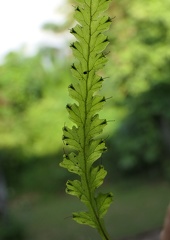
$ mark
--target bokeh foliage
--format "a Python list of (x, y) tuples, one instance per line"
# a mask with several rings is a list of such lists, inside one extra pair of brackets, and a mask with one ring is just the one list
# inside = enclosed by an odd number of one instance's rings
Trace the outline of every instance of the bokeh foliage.
[(56, 155), (61, 148), (62, 144), (61, 135), (61, 128), (67, 115), (64, 107), (67, 101), (66, 91), (69, 80), (69, 67), (66, 67), (66, 71), (63, 71), (63, 59), (57, 59), (57, 65), (56, 62), (56, 50), (48, 49), (41, 49), (35, 56), (29, 57), (25, 56), (23, 52), (13, 53), (8, 54), (0, 68), (0, 130), (1, 134), (0, 143), (0, 164), (5, 170), (7, 175), (15, 179), (14, 175), (18, 176), (17, 170), (18, 171), (22, 170), (22, 167), (26, 166), (37, 159), (49, 155)]
[[(169, 0), (153, 0), (148, 1), (132, 0), (114, 0), (108, 14), (113, 18), (109, 39), (111, 43), (106, 51), (109, 55), (109, 61), (106, 66), (104, 75), (108, 75), (104, 83), (104, 93), (108, 98), (105, 109), (101, 114), (105, 118), (111, 120), (106, 128), (106, 136), (110, 149), (106, 160), (112, 171), (110, 175), (114, 175), (114, 170), (120, 172), (139, 171), (145, 173), (146, 168), (158, 172), (162, 171), (164, 176), (169, 177), (170, 145), (169, 135), (170, 123), (170, 96), (169, 92), (170, 60), (170, 17), (169, 13), (170, 5)], [(62, 151), (61, 130), (68, 116), (64, 106), (70, 101), (66, 87), (71, 83), (70, 66), (72, 56), (70, 52), (47, 47), (39, 50), (34, 56), (28, 57), (21, 51), (8, 54), (0, 67), (0, 163), (11, 182), (20, 177), (19, 171), (23, 177), (25, 169), (34, 169), (30, 165), (36, 163), (36, 169), (43, 168), (39, 172), (39, 180), (44, 173), (49, 163), (49, 169), (54, 169), (52, 162), (56, 160), (56, 174), (60, 179), (66, 176), (58, 172), (57, 165), (61, 159), (57, 159), (58, 153)], [(69, 8), (67, 22), (60, 26), (46, 25), (46, 29), (62, 34), (69, 25), (69, 18), (71, 29), (73, 20)], [(33, 179), (38, 174), (34, 173), (29, 179)], [(54, 177), (55, 171), (52, 170), (53, 174), (48, 174)], [(68, 2), (69, 7), (73, 1)]]
[(109, 14), (114, 13), (115, 18), (112, 26), (113, 30), (110, 35), (111, 46), (109, 50), (111, 60), (107, 66), (107, 72), (111, 77), (111, 81), (108, 81), (105, 90), (109, 94), (113, 96), (113, 101), (109, 102), (112, 109), (118, 109), (120, 115), (113, 111), (112, 118), (119, 122), (116, 125), (116, 130), (113, 126), (113, 133), (109, 140), (110, 144), (110, 153), (112, 169), (118, 172), (126, 173), (141, 172), (145, 175), (147, 171), (152, 171), (156, 174), (169, 178), (170, 176), (170, 153), (168, 149), (170, 148), (170, 58), (170, 50), (169, 46), (170, 38), (170, 18), (169, 13), (170, 3), (166, 0), (162, 2), (158, 1), (117, 1), (115, 0)]

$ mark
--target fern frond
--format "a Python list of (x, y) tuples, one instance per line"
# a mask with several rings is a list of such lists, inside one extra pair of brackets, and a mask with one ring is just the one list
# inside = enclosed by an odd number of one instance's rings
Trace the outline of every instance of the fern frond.
[(74, 99), (76, 102), (72, 104), (67, 104), (66, 108), (69, 114), (70, 119), (74, 124), (72, 128), (64, 127), (63, 130), (63, 139), (64, 143), (73, 149), (71, 153), (65, 154), (63, 160), (60, 165), (69, 171), (79, 175), (80, 180), (67, 181), (66, 187), (66, 192), (79, 198), (87, 207), (87, 212), (81, 212), (73, 213), (73, 219), (79, 223), (88, 225), (97, 229), (103, 240), (108, 240), (109, 238), (104, 226), (103, 217), (106, 213), (112, 201), (112, 193), (100, 194), (102, 193), (96, 194), (96, 189), (102, 184), (107, 173), (103, 166), (99, 165), (94, 167), (93, 163), (99, 159), (106, 148), (104, 140), (99, 137), (107, 123), (107, 119), (100, 119), (98, 112), (102, 109), (105, 102), (106, 101), (104, 96), (97, 95), (96, 93), (102, 86), (103, 78), (96, 73), (99, 69), (103, 68), (107, 60), (107, 59), (103, 52), (109, 42), (108, 37), (103, 34), (104, 32), (108, 30), (112, 20), (108, 16), (104, 16), (103, 13), (109, 7), (111, 0), (77, 0), (78, 5), (75, 9), (75, 18), (78, 23), (70, 32), (78, 39), (70, 46), (77, 61), (72, 65), (71, 69), (72, 73), (75, 78), (75, 82), (68, 87), (70, 97)]

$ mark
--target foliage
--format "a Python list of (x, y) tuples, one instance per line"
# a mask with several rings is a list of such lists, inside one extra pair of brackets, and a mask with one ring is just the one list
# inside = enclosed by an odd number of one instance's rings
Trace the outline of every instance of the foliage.
[[(109, 47), (111, 60), (106, 67), (107, 74), (111, 76), (111, 80), (104, 87), (103, 91), (107, 92), (108, 96), (113, 96), (108, 105), (110, 109), (110, 118), (115, 120), (115, 124), (109, 124), (110, 132), (113, 133), (109, 135), (110, 153), (113, 161), (111, 161), (112, 167), (112, 175), (119, 173), (122, 175), (127, 172), (131, 173), (140, 172), (145, 175), (146, 171), (169, 178), (169, 153), (167, 153), (167, 142), (163, 136), (163, 132), (160, 121), (165, 121), (167, 136), (170, 126), (169, 120), (170, 108), (168, 103), (169, 99), (169, 82), (170, 70), (169, 66), (170, 60), (169, 42), (170, 38), (170, 16), (168, 11), (170, 4), (168, 0), (164, 0), (164, 5), (159, 1), (130, 1), (132, 0), (121, 1), (115, 0), (112, 4), (110, 11), (115, 11), (115, 21), (109, 33), (109, 38), (112, 44)], [(156, 119), (155, 114), (157, 114), (162, 120)]]
[(129, 0), (123, 1), (115, 0), (110, 10), (110, 11), (114, 10), (115, 14), (115, 20), (110, 33), (110, 40), (112, 43), (110, 46), (110, 53), (112, 61), (109, 62), (106, 68), (107, 72), (112, 76), (111, 86), (108, 82), (107, 89), (112, 96), (111, 92), (114, 90), (114, 97), (113, 102), (120, 103), (126, 99), (127, 100), (132, 97), (135, 97), (139, 94), (147, 90), (154, 85), (161, 82), (169, 82), (170, 67), (169, 69), (170, 57), (169, 45), (170, 35), (170, 31), (169, 27), (170, 23), (170, 17), (169, 12), (170, 2), (167, 0), (163, 0), (164, 4), (158, 0), (152, 1)]
[[(62, 102), (67, 101), (60, 90), (60, 89), (67, 84), (68, 75), (67, 71), (63, 72), (59, 63), (53, 63), (48, 55), (40, 52), (40, 53), (33, 57), (27, 57), (22, 53), (12, 53), (7, 56), (4, 63), (0, 68), (0, 84), (1, 88), (0, 92), (1, 106), (0, 114), (1, 118), (0, 122), (1, 136), (0, 147), (15, 147), (15, 146), (23, 148), (25, 153), (27, 154), (43, 155), (44, 147), (46, 145), (46, 152), (53, 153), (56, 151), (56, 144), (59, 150), (60, 142), (54, 142), (54, 126), (57, 133), (59, 130), (61, 118), (56, 117), (58, 111), (63, 118), (66, 114), (62, 113)], [(65, 82), (60, 81), (65, 77)], [(58, 96), (54, 101), (54, 96)], [(51, 145), (47, 144), (51, 140)], [(46, 117), (42, 115), (46, 113)]]
[[(61, 149), (62, 142), (59, 137), (56, 140), (56, 134), (61, 135), (61, 127), (66, 115), (62, 106), (67, 100), (63, 93), (68, 81), (69, 71), (63, 71), (63, 68), (61, 67), (62, 61), (60, 61), (55, 52), (50, 49), (42, 49), (34, 56), (29, 57), (25, 56), (24, 52), (13, 53), (9, 53), (0, 67), (0, 130), (1, 134), (0, 143), (0, 167), (5, 173), (9, 185), (13, 186), (21, 180), (22, 172), (28, 167), (29, 170), (28, 162), (35, 164), (34, 162), (44, 156), (47, 158), (55, 159), (50, 155), (57, 156), (57, 152)], [(45, 170), (45, 164), (42, 164)], [(65, 82), (61, 80), (65, 78)]]
[(88, 210), (87, 212), (73, 212), (73, 219), (81, 224), (86, 224), (97, 229), (102, 239), (110, 239), (105, 229), (103, 221), (103, 217), (106, 213), (112, 201), (112, 194), (108, 193), (104, 194), (100, 193), (96, 196), (96, 189), (102, 184), (107, 172), (102, 165), (93, 166), (93, 163), (97, 161), (106, 149), (104, 141), (101, 137), (99, 139), (98, 135), (102, 133), (104, 127), (107, 123), (106, 119), (100, 119), (98, 113), (106, 100), (104, 96), (97, 95), (96, 93), (102, 86), (103, 78), (96, 74), (97, 71), (103, 67), (107, 60), (105, 55), (103, 52), (108, 44), (108, 37), (103, 34), (103, 32), (107, 31), (111, 22), (111, 18), (107, 16), (103, 16), (103, 12), (107, 9), (111, 1), (105, 0), (86, 1), (82, 0), (77, 0), (79, 5), (75, 9), (75, 18), (78, 23), (75, 27), (71, 29), (71, 33), (76, 37), (77, 41), (71, 44), (74, 56), (76, 57), (76, 61), (72, 66), (72, 73), (76, 80), (74, 83), (69, 86), (69, 95), (78, 103), (67, 104), (66, 108), (69, 114), (70, 119), (75, 124), (71, 129), (64, 125), (63, 132), (63, 139), (66, 145), (70, 146), (74, 150), (68, 154), (64, 154), (63, 162), (59, 165), (80, 176), (80, 180), (68, 180), (66, 186), (67, 184), (66, 192), (79, 198), (86, 206)]
[(129, 104), (130, 113), (123, 121), (121, 126), (117, 130), (115, 134), (111, 139), (111, 147), (115, 156), (114, 165), (118, 171), (127, 172), (133, 172), (137, 173), (143, 171), (157, 172), (157, 174), (170, 178), (168, 170), (170, 166), (169, 162), (170, 158), (170, 110), (170, 83), (161, 83), (156, 85), (149, 90), (141, 94), (137, 97), (132, 99), (128, 104)]
[[(24, 175), (24, 168), (28, 168), (27, 177), (30, 169), (30, 187), (34, 181), (31, 177), (36, 176), (35, 172), (31, 173), (32, 169), (37, 168), (45, 168), (38, 172), (45, 172), (46, 167), (51, 169), (51, 161), (62, 148), (62, 142), (59, 137), (62, 133), (61, 128), (67, 116), (63, 107), (69, 100), (66, 92), (66, 88), (71, 78), (68, 68), (72, 57), (70, 51), (65, 55), (67, 47), (61, 50), (47, 47), (39, 50), (34, 56), (26, 56), (23, 51), (14, 52), (7, 55), (0, 67), (0, 162), (0, 167), (4, 167), (8, 180), (12, 185), (18, 182), (22, 172)], [(105, 137), (114, 141), (119, 138), (120, 145), (117, 143), (114, 151), (111, 150), (113, 161), (108, 161), (108, 168), (112, 170), (111, 174), (126, 170), (121, 165), (128, 165), (131, 160), (126, 160), (122, 158), (123, 153), (119, 153), (123, 141), (124, 144), (122, 148), (127, 150), (129, 156), (130, 149), (136, 149), (135, 153), (141, 150), (140, 146), (141, 140), (146, 141), (146, 136), (143, 136), (143, 131), (140, 131), (139, 135), (133, 137), (137, 139), (129, 142), (126, 136), (117, 128), (126, 129), (129, 124), (129, 116), (132, 112), (135, 114), (133, 107), (138, 111), (138, 121), (145, 121), (139, 108), (135, 107), (135, 101), (138, 101), (138, 96), (145, 92), (152, 93), (149, 90), (159, 83), (169, 83), (170, 70), (169, 66), (170, 60), (169, 44), (170, 30), (169, 0), (163, 0), (163, 4), (158, 0), (145, 1), (135, 0), (114, 0), (109, 9), (111, 16), (115, 17), (112, 27), (108, 33), (111, 44), (107, 46), (105, 53), (109, 53), (110, 60), (104, 69), (100, 72), (110, 78), (106, 78), (100, 91), (108, 100), (106, 106), (100, 113), (100, 117), (108, 120), (105, 130)], [(148, 121), (147, 126), (148, 131), (147, 138), (147, 147), (147, 154), (142, 153), (142, 158), (134, 156), (133, 162), (137, 161), (136, 166), (141, 166), (140, 172), (146, 173), (143, 167), (148, 160), (145, 156), (151, 153), (152, 163), (149, 168), (150, 170), (153, 166), (158, 172), (161, 168), (168, 178), (169, 174), (168, 159), (166, 152), (166, 162), (161, 156), (160, 160), (164, 166), (160, 167), (158, 163), (156, 153), (165, 155), (162, 149), (166, 149), (165, 142), (160, 139), (160, 133), (156, 127), (152, 127), (153, 121), (151, 117), (147, 117)], [(72, 27), (73, 18), (70, 14), (70, 7), (75, 4), (70, 0), (62, 7), (68, 16), (66, 22), (58, 28), (57, 33)], [(164, 105), (164, 93), (156, 104)], [(56, 175), (66, 177), (66, 174), (56, 172)], [(119, 165), (118, 154), (124, 161), (120, 160)], [(46, 164), (41, 158), (46, 158)], [(126, 132), (132, 136), (131, 131)], [(27, 167), (30, 163), (33, 167)], [(152, 95), (147, 97), (152, 99)], [(54, 177), (54, 173), (49, 175)], [(167, 107), (166, 114), (169, 112)], [(56, 34), (56, 28), (53, 29)], [(51, 25), (47, 26), (48, 30)]]

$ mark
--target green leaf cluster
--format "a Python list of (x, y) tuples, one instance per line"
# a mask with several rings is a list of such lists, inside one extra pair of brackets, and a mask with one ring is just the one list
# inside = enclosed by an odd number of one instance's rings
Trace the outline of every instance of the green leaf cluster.
[(113, 101), (109, 101), (107, 105), (110, 109), (110, 116), (116, 116), (114, 125), (111, 130), (113, 134), (110, 138), (110, 144), (113, 151), (110, 157), (114, 156), (114, 161), (110, 161), (111, 164), (110, 169), (114, 169), (116, 174), (127, 177), (127, 171), (132, 177), (132, 172), (137, 175), (142, 174), (146, 175), (146, 168), (149, 174), (162, 177), (165, 170), (170, 156), (167, 150), (167, 141), (165, 136), (169, 135), (169, 116), (170, 108), (167, 103), (169, 100), (169, 82), (170, 70), (169, 66), (170, 62), (170, 53), (169, 49), (170, 33), (170, 17), (169, 13), (170, 3), (168, 0), (164, 0), (164, 4), (158, 0), (152, 1), (129, 0), (123, 1), (115, 0), (111, 10), (116, 13), (116, 20), (113, 27), (108, 33), (111, 33), (109, 38), (112, 43), (110, 47), (115, 49), (110, 49), (112, 61), (107, 64), (106, 70), (112, 78), (105, 87), (104, 91), (111, 95), (114, 88)]
[(108, 92), (114, 89), (114, 103), (117, 102), (127, 101), (131, 97), (135, 97), (148, 90), (153, 86), (161, 82), (169, 82), (169, 65), (170, 53), (169, 49), (170, 33), (170, 17), (169, 13), (170, 3), (168, 0), (164, 0), (163, 3), (158, 0), (152, 1), (129, 0), (123, 1), (115, 0), (113, 6), (111, 6), (111, 10), (116, 12), (116, 20), (113, 27), (110, 31), (110, 41), (112, 42), (110, 51), (112, 60), (107, 65), (107, 71), (112, 77), (111, 85), (108, 83), (106, 87)]
[[(60, 138), (62, 131), (63, 121), (68, 116), (63, 106), (63, 102), (67, 103), (66, 94), (70, 76), (69, 69), (64, 71), (62, 62), (56, 50), (49, 48), (42, 48), (33, 56), (27, 56), (24, 50), (9, 53), (5, 56), (4, 60), (0, 65), (0, 168), (5, 176), (9, 187), (20, 187), (23, 189), (34, 189), (38, 192), (41, 188), (44, 191), (56, 188), (56, 182), (59, 182), (63, 177), (65, 180), (65, 174), (59, 168), (57, 174), (53, 165), (57, 155), (62, 150), (62, 142)], [(65, 60), (65, 65), (69, 66), (70, 62)], [(58, 134), (57, 140), (54, 131)]]
[[(5, 57), (4, 61), (0, 66), (0, 131), (1, 135), (0, 142), (0, 149), (8, 149), (7, 153), (13, 150), (10, 149), (19, 149), (23, 153), (25, 157), (21, 154), (12, 154), (12, 162), (16, 161), (17, 163), (19, 158), (23, 163), (28, 158), (32, 158), (33, 160), (37, 157), (41, 157), (54, 154), (62, 148), (62, 142), (60, 138), (56, 139), (54, 132), (54, 128), (59, 135), (63, 134), (61, 128), (64, 120), (67, 116), (67, 114), (63, 108), (62, 105), (68, 101), (64, 94), (64, 90), (68, 84), (69, 80), (69, 71), (63, 71), (62, 64), (55, 52), (49, 49), (42, 49), (34, 56), (26, 56), (25, 51), (17, 52), (11, 52)], [(58, 118), (59, 111), (62, 117)], [(64, 77), (65, 81), (61, 81)]]
[(66, 108), (69, 114), (70, 119), (75, 124), (70, 128), (64, 125), (63, 132), (63, 139), (64, 143), (72, 148), (72, 153), (64, 154), (64, 158), (60, 166), (69, 169), (67, 170), (79, 175), (79, 180), (68, 180), (66, 186), (67, 184), (66, 192), (79, 198), (86, 206), (88, 210), (85, 212), (79, 212), (73, 213), (73, 219), (79, 223), (88, 225), (97, 229), (103, 239), (109, 239), (104, 226), (102, 219), (109, 207), (112, 201), (112, 193), (100, 194), (96, 195), (96, 189), (102, 184), (107, 172), (102, 165), (96, 166), (93, 165), (107, 149), (104, 141), (101, 137), (97, 136), (102, 133), (103, 129), (107, 124), (107, 119), (100, 119), (98, 112), (101, 110), (106, 100), (104, 96), (97, 95), (97, 91), (102, 87), (103, 78), (96, 73), (99, 69), (103, 68), (107, 60), (105, 55), (103, 52), (109, 42), (108, 37), (103, 33), (108, 30), (111, 23), (111, 18), (107, 16), (103, 15), (103, 13), (109, 6), (110, 0), (77, 0), (79, 5), (75, 7), (75, 18), (78, 23), (70, 32), (76, 37), (76, 41), (70, 46), (76, 59), (75, 63), (72, 65), (71, 70), (75, 80), (68, 88), (70, 97), (77, 101), (71, 104), (67, 104)]
[(113, 164), (111, 169), (116, 169), (117, 173), (133, 175), (146, 174), (165, 179), (170, 179), (170, 132), (170, 93), (170, 83), (161, 83), (154, 86), (154, 87), (140, 95), (131, 101), (128, 105), (131, 110), (129, 115), (125, 118), (120, 126), (112, 137), (110, 141), (111, 148), (114, 149), (115, 160)]

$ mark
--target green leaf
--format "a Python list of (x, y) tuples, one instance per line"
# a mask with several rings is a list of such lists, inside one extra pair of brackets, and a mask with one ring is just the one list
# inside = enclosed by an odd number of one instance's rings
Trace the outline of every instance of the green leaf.
[(107, 149), (104, 142), (101, 140), (92, 140), (90, 144), (89, 151), (89, 155), (88, 153), (87, 160), (88, 164), (93, 164), (102, 154), (102, 153), (106, 151)]
[(97, 206), (99, 213), (100, 218), (103, 218), (104, 214), (105, 215), (113, 200), (113, 195), (112, 193), (108, 193), (104, 194), (100, 193), (99, 194), (96, 199)]
[(102, 16), (98, 21), (93, 21), (92, 24), (91, 29), (92, 27), (92, 34), (95, 34), (96, 35), (100, 33), (100, 32), (104, 32), (108, 30), (111, 24), (111, 20), (112, 21), (110, 17), (106, 16)]
[(78, 79), (81, 79), (82, 78), (82, 74), (81, 74), (83, 71), (79, 62), (78, 64), (76, 63), (74, 63), (71, 67), (71, 71), (73, 76)]
[(76, 0), (77, 3), (83, 3), (84, 5), (84, 0)]
[(109, 27), (111, 23), (111, 19), (107, 16), (103, 15), (103, 11), (107, 9), (111, 0), (77, 0), (79, 6), (75, 7), (75, 12), (74, 16), (77, 21), (77, 25), (69, 31), (76, 37), (76, 41), (70, 45), (74, 56), (77, 60), (71, 67), (71, 72), (75, 79), (75, 82), (69, 86), (69, 95), (77, 102), (72, 104), (67, 104), (66, 108), (69, 114), (69, 117), (75, 125), (71, 128), (65, 126), (63, 129), (63, 140), (65, 144), (70, 146), (75, 151), (68, 154), (64, 154), (63, 162), (59, 165), (80, 176), (80, 180), (67, 181), (66, 187), (66, 192), (79, 198), (86, 206), (89, 211), (85, 212), (73, 213), (73, 219), (79, 223), (88, 225), (97, 229), (104, 240), (108, 240), (107, 234), (103, 225), (103, 221), (100, 220), (106, 212), (111, 202), (111, 194), (99, 194), (97, 198), (95, 191), (102, 184), (107, 173), (103, 166), (99, 165), (94, 167), (93, 163), (99, 159), (103, 152), (107, 150), (104, 140), (98, 135), (102, 133), (107, 123), (106, 119), (100, 119), (98, 112), (102, 109), (104, 104), (106, 101), (105, 97), (95, 93), (102, 87), (103, 79), (95, 73), (106, 64), (107, 58), (103, 52), (109, 42), (108, 37), (103, 34)]
[(94, 114), (102, 109), (105, 102), (105, 97), (98, 95), (94, 95), (96, 96), (93, 96), (90, 102), (90, 107), (89, 112), (90, 110), (91, 115), (95, 115)]
[(99, 4), (99, 5), (97, 9), (96, 14), (99, 13), (100, 13), (100, 14), (108, 9), (109, 5), (110, 4), (112, 0), (98, 0)]
[(101, 185), (102, 185), (104, 179), (107, 173), (107, 172), (102, 165), (100, 165), (96, 167), (91, 169), (91, 178), (90, 180), (91, 188), (94, 190), (100, 186)]
[(71, 84), (68, 88), (70, 97), (71, 97), (77, 101), (77, 102), (81, 102), (83, 100), (82, 97), (80, 84), (73, 84), (75, 85)]
[(74, 181), (68, 180), (66, 184), (67, 188), (66, 187), (66, 192), (71, 195), (73, 195), (79, 198), (81, 198), (82, 192), (82, 186), (80, 181), (78, 180), (72, 180)]
[(73, 219), (77, 222), (81, 224), (85, 224), (90, 226), (94, 228), (96, 228), (96, 224), (94, 220), (92, 218), (90, 213), (86, 212), (77, 212), (73, 213)]
[(80, 7), (77, 7), (75, 10), (75, 14), (74, 16), (77, 21), (82, 25), (84, 25), (84, 21), (87, 25), (90, 25), (91, 18), (90, 17), (90, 11), (88, 11), (84, 8)]
[(71, 120), (77, 124), (78, 125), (82, 123), (81, 114), (79, 107), (78, 108), (77, 104), (73, 103), (75, 104), (68, 104), (67, 103), (66, 108), (69, 114)]
[(82, 173), (82, 171), (78, 160), (79, 160), (76, 154), (72, 152), (71, 153), (67, 155), (65, 154), (64, 153), (63, 160), (60, 164), (60, 166), (65, 168), (69, 170), (67, 171), (69, 171), (76, 174), (81, 175)]
[(81, 143), (81, 138), (78, 133), (79, 133), (78, 128), (74, 126), (73, 125), (72, 129), (69, 128), (65, 126), (63, 129), (63, 141), (67, 144), (65, 145), (69, 145), (71, 146), (75, 149), (80, 149), (82, 148)]
[(97, 114), (95, 115), (91, 118), (90, 125), (90, 129), (88, 133), (90, 136), (95, 136), (101, 133), (102, 133), (103, 129), (107, 124), (107, 121), (104, 119), (99, 119), (99, 115)]

